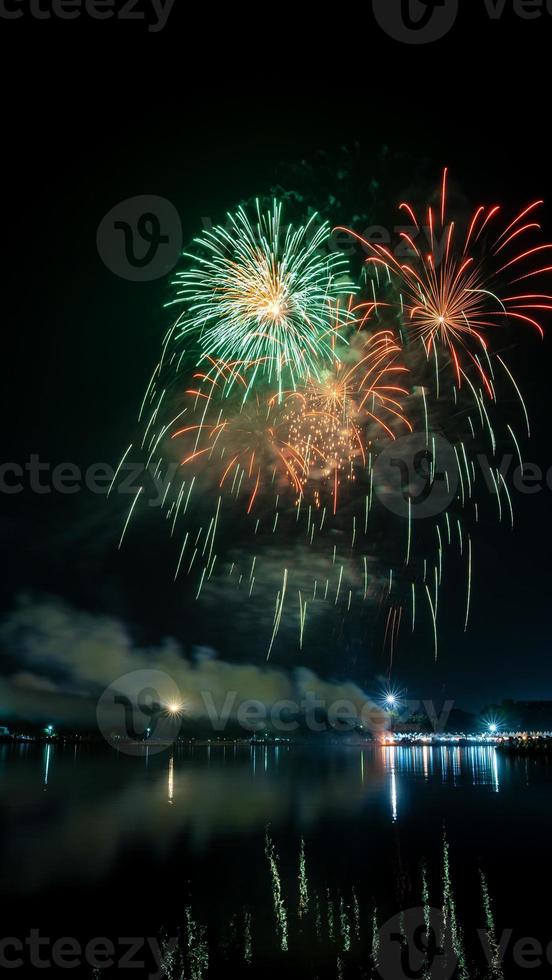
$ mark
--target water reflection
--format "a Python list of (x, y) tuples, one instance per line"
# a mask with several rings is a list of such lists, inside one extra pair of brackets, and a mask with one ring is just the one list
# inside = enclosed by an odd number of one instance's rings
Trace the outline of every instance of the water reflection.
[[(432, 977), (478, 980), (482, 977), (504, 980), (490, 888), (486, 875), (481, 871), (475, 879), (468, 908), (460, 910), (456, 898), (458, 871), (446, 834), (436, 842), (432, 871), (424, 859), (419, 865), (406, 897), (406, 908), (380, 907), (364, 888), (360, 898), (356, 886), (329, 884), (315, 863), (303, 838), (285, 863), (280, 859), (277, 844), (267, 827), (264, 848), (265, 865), (256, 869), (264, 891), (254, 908), (246, 904), (228, 909), (228, 918), (222, 921), (192, 896), (186, 907), (178, 941), (160, 943), (167, 952), (164, 962), (165, 974), (170, 980), (188, 976), (198, 980), (225, 975), (225, 970), (253, 965), (264, 974), (281, 975), (282, 969), (304, 977), (358, 978), (411, 977), (428, 980)], [(392, 948), (398, 942), (411, 951), (415, 948), (427, 954), (419, 970), (392, 972)], [(478, 938), (476, 926), (487, 931), (490, 953), (490, 962)], [(434, 938), (426, 947), (421, 943), (423, 935)]]
[(169, 760), (168, 773), (168, 802), (172, 805), (174, 801), (174, 758), (172, 754)]
[[(514, 765), (498, 755), (493, 747), (345, 747), (334, 750), (305, 750), (284, 746), (175, 746), (170, 755), (150, 755), (145, 747), (143, 758), (126, 757), (112, 752), (48, 744), (41, 747), (25, 745), (1, 746), (0, 759), (3, 792), (2, 813), (4, 832), (0, 850), (1, 882), (24, 892), (39, 888), (65, 877), (101, 880), (125, 848), (140, 846), (156, 859), (168, 853), (185, 833), (188, 847), (199, 851), (217, 839), (238, 838), (256, 833), (264, 835), (266, 827), (296, 826), (303, 835), (317, 824), (377, 835), (384, 826), (404, 826), (424, 813), (439, 820), (442, 808), (459, 798), (447, 796), (449, 789), (470, 788), (487, 796), (502, 792), (505, 775), (511, 791), (513, 779), (529, 784), (532, 770), (525, 759)], [(301, 901), (307, 901), (306, 865), (302, 863)]]
[(276, 930), (279, 940), (280, 947), (282, 951), (288, 950), (288, 913), (282, 895), (282, 886), (278, 866), (277, 856), (274, 845), (267, 829), (265, 841), (265, 854), (269, 865), (272, 885), (272, 892), (275, 920)]
[(48, 743), (44, 748), (44, 778), (43, 776), (44, 787), (48, 787), (48, 780), (52, 747), (51, 743)]
[(385, 767), (394, 774), (423, 775), (426, 781), (435, 776), (445, 783), (449, 782), (454, 786), (469, 777), (474, 785), (492, 786), (498, 793), (500, 787), (499, 774), (499, 757), (496, 749), (492, 746), (451, 747), (447, 746), (432, 747), (426, 746), (382, 746), (381, 751)]
[(386, 761), (391, 774), (391, 801), (392, 819), (394, 823), (397, 821), (397, 792), (396, 769), (396, 763), (394, 755), (394, 750), (391, 750), (391, 758)]
[[(495, 748), (486, 746), (465, 748), (444, 746), (431, 748), (427, 745), (410, 747), (394, 746), (382, 746), (380, 750), (384, 768), (389, 774), (389, 794), (392, 823), (396, 823), (399, 810), (400, 776), (414, 777), (422, 775), (426, 784), (433, 778), (456, 787), (468, 780), (474, 785), (492, 787), (496, 793), (500, 788), (499, 759)], [(363, 781), (363, 753), (361, 753), (361, 778)]]

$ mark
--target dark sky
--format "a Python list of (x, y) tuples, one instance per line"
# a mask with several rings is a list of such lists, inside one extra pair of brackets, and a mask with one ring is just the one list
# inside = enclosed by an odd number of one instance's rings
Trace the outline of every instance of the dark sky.
[[(151, 35), (143, 23), (20, 20), (0, 23), (4, 153), (3, 238), (5, 246), (2, 460), (25, 464), (33, 452), (49, 463), (114, 463), (133, 436), (136, 410), (157, 355), (164, 322), (165, 281), (133, 284), (111, 274), (96, 250), (96, 231), (103, 216), (118, 202), (141, 194), (158, 194), (173, 202), (182, 219), (185, 243), (200, 229), (203, 216), (219, 221), (227, 209), (286, 180), (292, 186), (302, 160), (312, 172), (342, 158), (343, 146), (356, 158), (359, 195), (375, 175), (382, 224), (394, 222), (394, 204), (413, 186), (430, 190), (446, 163), (466, 198), (514, 207), (544, 196), (548, 236), (552, 231), (548, 94), (552, 16), (535, 22), (510, 15), (491, 23), (481, 3), (469, 0), (446, 41), (416, 46), (389, 41), (367, 11), (320, 12), (311, 34), (299, 35), (294, 7), (271, 10), (272, 23), (240, 23), (212, 7), (208, 25), (192, 24), (183, 9), (173, 11), (165, 30)], [(117, 615), (142, 639), (154, 641), (170, 633), (186, 646), (218, 639), (216, 631), (173, 585), (162, 534), (147, 533), (121, 555), (115, 550), (123, 512), (117, 504), (85, 492), (70, 496), (26, 492), (0, 498), (2, 564), (1, 609), (7, 614), (22, 591), (48, 592), (88, 611)], [(549, 643), (551, 488), (531, 497), (516, 496), (516, 532), (481, 528), (471, 630), (464, 635), (460, 619), (444, 614), (440, 663), (432, 665), (430, 642), (401, 645), (396, 680), (423, 697), (442, 693), (472, 707), (505, 697), (552, 698)], [(549, 444), (550, 338), (541, 344), (526, 334), (514, 356), (533, 420), (534, 436), (525, 456), (546, 471), (552, 466)], [(308, 665), (370, 683), (375, 674), (374, 658), (340, 661), (341, 652), (310, 653)], [(226, 644), (224, 656), (240, 655)]]

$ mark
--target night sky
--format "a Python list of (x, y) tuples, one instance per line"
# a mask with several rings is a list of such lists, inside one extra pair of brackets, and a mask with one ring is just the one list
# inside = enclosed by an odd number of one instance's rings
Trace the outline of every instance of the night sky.
[[(552, 235), (552, 196), (548, 112), (550, 15), (538, 22), (510, 16), (493, 23), (474, 0), (463, 3), (459, 22), (445, 41), (415, 47), (390, 41), (367, 13), (339, 10), (336, 26), (321, 8), (310, 37), (300, 36), (293, 8), (270, 9), (270, 25), (247, 24), (250, 41), (231, 11), (232, 33), (226, 34), (225, 14), (213, 9), (209, 24), (192, 26), (182, 10), (174, 10), (165, 29), (152, 35), (142, 23), (20, 21), (1, 24), (4, 169), (3, 218), (4, 261), (3, 460), (24, 465), (33, 453), (48, 463), (115, 464), (135, 433), (136, 412), (157, 355), (166, 320), (167, 280), (134, 284), (110, 273), (97, 254), (96, 233), (101, 219), (117, 202), (142, 194), (158, 194), (173, 202), (181, 217), (185, 244), (199, 231), (206, 216), (215, 223), (240, 202), (279, 186), (313, 195), (317, 206), (331, 190), (326, 173), (352, 159), (351, 197), (376, 223), (394, 225), (397, 201), (431, 192), (447, 164), (456, 188), (473, 204), (503, 202), (510, 213), (541, 196), (546, 200), (544, 235)], [(26, 492), (0, 496), (1, 613), (7, 617), (21, 593), (59, 597), (78, 609), (120, 618), (139, 643), (154, 643), (173, 635), (186, 651), (206, 644), (226, 658), (262, 663), (266, 652), (234, 642), (225, 624), (205, 615), (172, 580), (172, 556), (162, 527), (145, 527), (120, 554), (116, 547), (127, 504), (83, 491), (72, 496)], [(514, 495), (517, 528), (479, 527), (471, 628), (466, 635), (454, 605), (458, 585), (451, 576), (441, 618), (441, 657), (434, 666), (431, 637), (418, 634), (400, 644), (393, 676), (416, 697), (447, 696), (472, 709), (503, 698), (552, 698), (549, 652), (551, 487), (531, 496)], [(552, 467), (549, 445), (550, 324), (545, 342), (520, 329), (518, 350), (509, 356), (527, 399), (534, 431), (524, 457), (547, 471)], [(371, 687), (382, 668), (377, 639), (360, 651), (355, 643), (334, 646), (321, 636), (319, 650), (290, 651), (281, 660)], [(3, 649), (1, 664), (13, 673), (12, 651)]]

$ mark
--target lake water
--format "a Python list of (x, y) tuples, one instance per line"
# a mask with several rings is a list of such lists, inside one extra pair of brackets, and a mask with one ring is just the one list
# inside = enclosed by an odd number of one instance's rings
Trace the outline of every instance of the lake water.
[[(125, 957), (138, 964), (128, 976), (164, 976), (202, 980), (235, 973), (241, 976), (380, 977), (385, 980), (551, 976), (552, 928), (549, 897), (552, 767), (546, 760), (503, 756), (493, 748), (267, 747), (181, 745), (165, 753), (137, 758), (87, 746), (0, 745), (1, 827), (0, 863), (1, 935), (25, 944), (2, 947), (5, 959), (24, 964), (11, 975), (39, 975), (38, 958), (58, 964), (48, 976), (125, 976)], [(530, 937), (543, 947), (529, 970), (518, 944)], [(54, 944), (67, 937), (73, 943), (53, 951)], [(32, 929), (38, 930), (42, 945), (28, 938)], [(507, 945), (502, 959), (499, 948), (501, 937)]]

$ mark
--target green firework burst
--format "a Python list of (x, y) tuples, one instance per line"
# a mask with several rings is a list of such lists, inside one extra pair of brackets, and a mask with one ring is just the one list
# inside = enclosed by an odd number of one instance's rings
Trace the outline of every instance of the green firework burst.
[(252, 383), (258, 378), (283, 387), (302, 383), (309, 377), (316, 377), (335, 359), (335, 346), (347, 317), (339, 306), (339, 296), (351, 292), (347, 259), (331, 249), (331, 229), (327, 222), (320, 224), (315, 213), (306, 224), (296, 227), (282, 225), (282, 205), (274, 200), (271, 209), (263, 213), (257, 200), (256, 218), (252, 221), (243, 207), (228, 216), (228, 227), (218, 226), (195, 239), (199, 255), (185, 254), (192, 264), (176, 275), (176, 294), (170, 305), (182, 304), (184, 308), (175, 331), (175, 341), (199, 347), (199, 361), (219, 360), (247, 366)]

